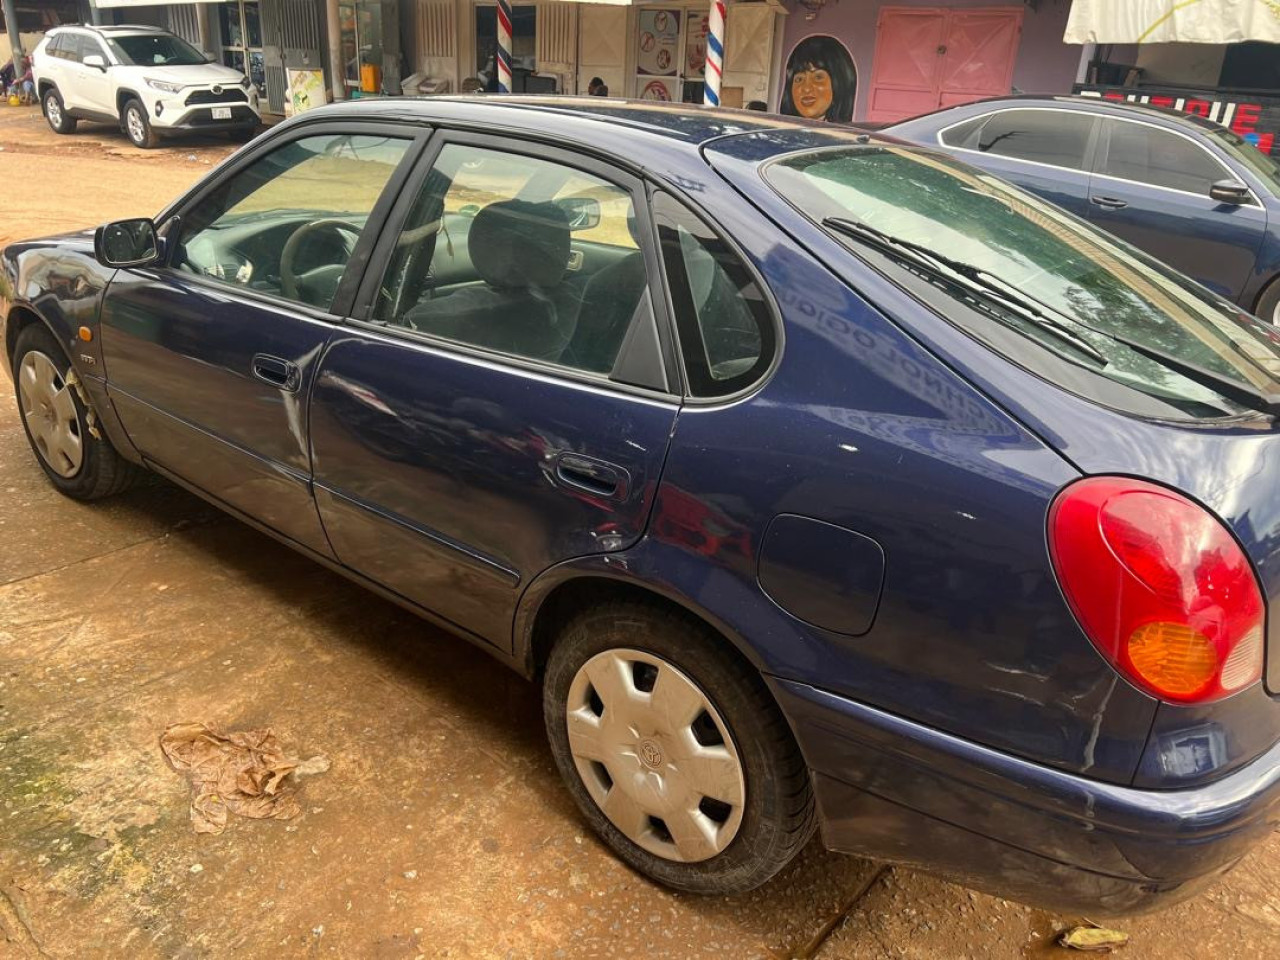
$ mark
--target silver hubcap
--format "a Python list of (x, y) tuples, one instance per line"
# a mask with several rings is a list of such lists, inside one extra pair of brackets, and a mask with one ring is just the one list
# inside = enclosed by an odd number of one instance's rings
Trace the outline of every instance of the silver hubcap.
[(126, 118), (126, 122), (129, 134), (135, 142), (142, 142), (145, 138), (145, 129), (143, 119), (136, 108), (131, 108), (127, 111)]
[(1280, 302), (1277, 302), (1271, 318), (1271, 322), (1280, 327)]
[(46, 99), (46, 111), (49, 121), (55, 126), (61, 125), (62, 120), (61, 109), (56, 98), (51, 96)]
[(637, 650), (615, 649), (595, 655), (579, 669), (570, 687), (566, 715), (570, 749), (579, 774), (589, 793), (611, 822), (632, 841), (653, 854), (675, 861), (694, 862), (709, 859), (724, 850), (738, 833), (744, 808), (745, 784), (740, 758), (724, 723), (711, 701), (689, 677), (658, 656)]
[(21, 409), (28, 431), (43, 461), (59, 476), (71, 478), (79, 471), (83, 460), (83, 447), (79, 421), (70, 388), (49, 356), (32, 350), (24, 356), (19, 371), (18, 385)]

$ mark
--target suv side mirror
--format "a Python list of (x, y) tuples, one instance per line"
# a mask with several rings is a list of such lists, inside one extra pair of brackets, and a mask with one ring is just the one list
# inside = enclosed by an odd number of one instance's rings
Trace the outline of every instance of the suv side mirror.
[(1250, 203), (1252, 198), (1249, 188), (1244, 184), (1234, 180), (1227, 179), (1212, 183), (1209, 193), (1210, 198), (1220, 203), (1235, 205), (1241, 205)]
[(160, 255), (160, 245), (154, 224), (149, 218), (139, 218), (114, 222), (98, 227), (94, 236), (94, 249), (96, 259), (105, 266), (117, 268), (144, 266), (157, 262)]
[(95, 54), (91, 54), (83, 57), (82, 62), (84, 66), (89, 67), (96, 68), (104, 72), (106, 71), (107, 67), (105, 60), (101, 55)]

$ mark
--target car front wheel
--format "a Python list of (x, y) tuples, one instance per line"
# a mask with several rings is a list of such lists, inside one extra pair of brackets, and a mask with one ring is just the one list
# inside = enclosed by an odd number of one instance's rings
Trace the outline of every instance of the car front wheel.
[(122, 125), (127, 136), (134, 145), (141, 149), (150, 149), (158, 143), (158, 139), (147, 118), (145, 109), (140, 101), (136, 99), (132, 99), (126, 102), (122, 116)]
[(75, 131), (77, 124), (77, 120), (67, 114), (62, 98), (57, 89), (51, 87), (43, 94), (42, 101), (43, 110), (50, 127), (57, 134), (69, 134)]
[(658, 882), (688, 892), (721, 895), (754, 889), (785, 867), (811, 837), (815, 826), (814, 803), (806, 767), (788, 727), (757, 672), (713, 634), (678, 613), (640, 603), (619, 602), (590, 609), (567, 623), (552, 649), (544, 680), (544, 716), (556, 764), (589, 824), (622, 860)]
[(87, 409), (71, 379), (70, 363), (51, 333), (40, 324), (32, 324), (19, 335), (13, 357), (13, 376), (17, 401), (25, 433), (42, 469), (61, 493), (78, 500), (95, 500), (117, 493), (130, 485), (139, 474), (138, 469), (120, 457), (105, 436), (99, 438), (90, 430)]

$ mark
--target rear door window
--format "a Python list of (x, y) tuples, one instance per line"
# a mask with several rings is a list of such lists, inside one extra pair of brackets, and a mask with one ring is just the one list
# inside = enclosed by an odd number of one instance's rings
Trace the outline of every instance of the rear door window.
[(1109, 137), (1105, 156), (1098, 172), (1104, 175), (1143, 184), (1172, 189), (1207, 197), (1212, 184), (1223, 179), (1236, 179), (1202, 147), (1186, 137), (1143, 123), (1113, 120), (1106, 120)]
[(627, 358), (624, 347), (634, 335), (656, 336), (646, 259), (636, 240), (635, 207), (631, 190), (595, 174), (555, 160), (450, 142), (441, 149), (396, 241), (373, 310), (377, 321), (466, 347), (645, 386), (659, 387), (657, 380), (631, 380), (620, 366)]
[(943, 132), (942, 141), (945, 145), (997, 156), (1080, 170), (1086, 169), (1088, 145), (1095, 121), (1092, 115), (1074, 111), (1035, 109), (1003, 111), (957, 125)]

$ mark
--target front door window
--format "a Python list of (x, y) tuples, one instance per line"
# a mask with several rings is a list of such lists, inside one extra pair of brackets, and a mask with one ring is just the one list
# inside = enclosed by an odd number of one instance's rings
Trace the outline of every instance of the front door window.
[(329, 307), (369, 216), (412, 141), (381, 136), (329, 134), (302, 138), (273, 150), (221, 184), (183, 217), (180, 241), (174, 264), (180, 270), (269, 295), (278, 296), (321, 309)]

